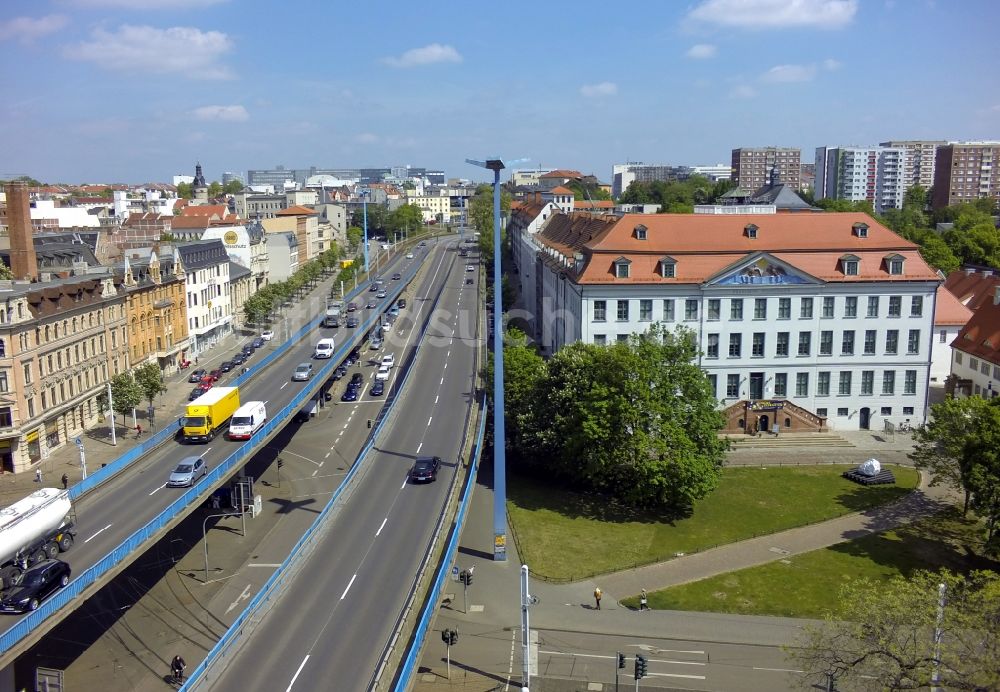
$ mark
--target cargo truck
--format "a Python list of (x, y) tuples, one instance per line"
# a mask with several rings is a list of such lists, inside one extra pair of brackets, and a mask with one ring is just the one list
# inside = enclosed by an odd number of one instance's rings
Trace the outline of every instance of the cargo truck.
[(217, 433), (224, 430), (226, 425), (240, 406), (239, 393), (238, 387), (214, 387), (187, 405), (185, 416), (181, 420), (182, 442), (206, 442), (214, 438)]
[(323, 326), (333, 328), (339, 327), (341, 312), (341, 307), (339, 303), (334, 304), (328, 304), (324, 317)]
[(41, 488), (20, 501), (0, 510), (0, 578), (3, 590), (14, 586), (24, 571), (42, 560), (55, 557), (61, 552), (68, 551), (72, 545), (76, 534), (74, 509), (66, 490), (51, 488)]

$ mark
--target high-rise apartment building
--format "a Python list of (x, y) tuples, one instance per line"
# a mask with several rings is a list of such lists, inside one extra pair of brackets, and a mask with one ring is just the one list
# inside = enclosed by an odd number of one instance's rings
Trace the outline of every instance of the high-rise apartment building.
[(816, 149), (814, 198), (819, 200), (824, 198), (871, 202), (876, 212), (881, 213), (888, 208), (901, 208), (907, 186), (904, 175), (908, 153), (907, 149), (896, 147), (820, 147)]
[(936, 152), (938, 147), (948, 143), (942, 140), (891, 140), (880, 143), (880, 147), (902, 148), (907, 150), (908, 154), (904, 167), (903, 176), (907, 188), (917, 185), (929, 190), (934, 183)]
[(987, 142), (952, 142), (937, 148), (932, 206), (938, 208), (986, 197), (990, 197), (1000, 201), (1000, 141)]
[(776, 168), (780, 181), (797, 189), (800, 189), (800, 174), (801, 152), (799, 148), (771, 147), (756, 148), (743, 147), (732, 150), (732, 179), (738, 187), (750, 190), (756, 190), (768, 184), (771, 179), (771, 169)]
[(684, 166), (649, 165), (638, 162), (613, 165), (612, 180), (612, 197), (616, 199), (624, 193), (632, 182), (650, 182), (661, 181), (665, 182), (688, 179), (692, 174), (694, 169)]

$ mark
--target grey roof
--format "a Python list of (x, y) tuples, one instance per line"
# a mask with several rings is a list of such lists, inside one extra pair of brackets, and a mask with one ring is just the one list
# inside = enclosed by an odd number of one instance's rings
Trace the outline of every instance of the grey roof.
[(247, 268), (238, 263), (234, 262), (230, 260), (229, 265), (229, 275), (230, 281), (251, 276), (251, 271)]
[[(221, 264), (230, 260), (221, 239), (208, 239), (172, 244), (178, 250), (185, 271), (191, 271)], [(161, 245), (161, 254), (170, 251), (171, 245)]]
[(750, 202), (764, 204), (774, 204), (778, 210), (818, 210), (818, 208), (811, 206), (804, 200), (790, 187), (782, 183), (774, 185), (766, 185), (753, 193), (750, 198)]

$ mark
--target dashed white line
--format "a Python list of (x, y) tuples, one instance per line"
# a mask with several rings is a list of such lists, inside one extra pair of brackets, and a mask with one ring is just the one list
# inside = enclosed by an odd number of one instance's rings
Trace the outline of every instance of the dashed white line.
[(387, 517), (385, 517), (379, 528), (376, 532), (375, 536), (378, 537), (385, 526), (387, 522)]
[(416, 452), (418, 455), (422, 447), (422, 443), (423, 442), (419, 443), (417, 448)]
[(287, 688), (286, 687), (286, 692), (290, 692), (297, 678), (311, 655), (306, 655), (296, 672), (292, 678)]
[(340, 600), (344, 600), (349, 590), (353, 584), (355, 580), (357, 575), (355, 574), (354, 574), (351, 579), (349, 583), (345, 589), (340, 599)]
[(98, 531), (92, 535), (88, 538), (84, 540), (84, 544), (88, 542), (104, 531), (108, 529), (113, 524), (108, 524), (108, 525)]
[(444, 378), (442, 377), (440, 380), (439, 385), (443, 385)]
[(760, 671), (781, 672), (803, 673), (806, 672), (802, 670), (790, 669), (775, 668), (761, 667), (754, 667), (751, 669)]
[(147, 495), (151, 496), (157, 492), (165, 487), (165, 484), (156, 488)]
[(446, 362), (444, 365), (444, 369), (446, 369), (448, 367), (448, 363)]
[(283, 389), (290, 383), (286, 382), (284, 384), (283, 383), (279, 389)]
[(311, 477), (315, 477), (318, 473), (319, 471), (318, 467), (317, 469), (315, 469), (311, 475)]
[(429, 417), (427, 425), (428, 427), (430, 426), (433, 419), (433, 416), (432, 416), (430, 417)]
[(437, 404), (439, 400), (439, 396), (438, 394), (435, 398), (435, 402), (433, 403)]
[(330, 457), (332, 453), (333, 452), (327, 452), (324, 458), (325, 459)]
[(401, 489), (405, 489), (405, 488), (407, 484), (407, 480), (405, 478), (404, 481), (401, 487)]

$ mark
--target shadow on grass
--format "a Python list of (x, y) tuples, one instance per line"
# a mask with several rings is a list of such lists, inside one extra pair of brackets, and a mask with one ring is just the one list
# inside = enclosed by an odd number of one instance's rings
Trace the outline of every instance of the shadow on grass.
[(863, 511), (877, 506), (881, 506), (903, 498), (913, 492), (912, 488), (901, 487), (893, 485), (871, 486), (867, 487), (859, 485), (846, 492), (842, 493), (836, 498), (837, 502), (849, 512)]

